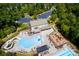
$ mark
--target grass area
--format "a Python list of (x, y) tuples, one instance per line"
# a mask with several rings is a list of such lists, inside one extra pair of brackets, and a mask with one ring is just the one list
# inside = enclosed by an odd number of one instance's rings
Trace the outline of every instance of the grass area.
[(18, 35), (20, 33), (17, 31), (13, 33), (2, 39), (4, 42)]
[(19, 27), (18, 31), (21, 31), (29, 28), (29, 24), (21, 24), (20, 29)]
[(4, 41), (5, 42), (10, 39), (18, 35), (20, 31), (22, 31), (26, 29), (28, 29), (29, 25), (27, 24), (22, 24), (17, 30), (17, 31), (6, 36), (5, 38), (1, 39), (0, 40)]

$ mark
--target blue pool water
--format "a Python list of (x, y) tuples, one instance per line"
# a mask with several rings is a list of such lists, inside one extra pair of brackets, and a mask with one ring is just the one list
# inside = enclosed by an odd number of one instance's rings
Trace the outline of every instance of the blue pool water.
[(66, 47), (63, 51), (57, 52), (57, 54), (55, 55), (60, 56), (74, 56), (74, 51), (71, 50), (67, 48)]
[(39, 36), (34, 36), (29, 38), (27, 37), (21, 37), (19, 41), (18, 42), (19, 47), (22, 48), (33, 48), (31, 47), (36, 46), (40, 44), (41, 44), (42, 40), (43, 39)]

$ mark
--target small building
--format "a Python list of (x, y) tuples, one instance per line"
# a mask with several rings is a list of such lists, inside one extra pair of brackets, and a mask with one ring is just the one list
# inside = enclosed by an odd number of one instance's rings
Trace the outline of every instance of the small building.
[(24, 24), (29, 23), (31, 23), (29, 22), (33, 19), (29, 18), (21, 18), (17, 21), (15, 22), (20, 23), (26, 23)]
[(48, 24), (47, 20), (45, 19), (41, 20), (36, 20), (30, 21), (31, 31), (32, 32), (34, 33), (39, 32), (43, 30), (45, 30), (51, 28)]
[(52, 41), (54, 44), (56, 48), (61, 46), (65, 44), (66, 42), (67, 44), (67, 40), (58, 32), (53, 32), (55, 33), (51, 33), (49, 36), (51, 42)]
[(49, 11), (47, 11), (43, 13), (38, 15), (37, 18), (38, 19), (45, 19), (51, 16), (52, 12), (50, 9)]
[(42, 46), (37, 48), (37, 53), (40, 53), (45, 51), (49, 49), (47, 45)]

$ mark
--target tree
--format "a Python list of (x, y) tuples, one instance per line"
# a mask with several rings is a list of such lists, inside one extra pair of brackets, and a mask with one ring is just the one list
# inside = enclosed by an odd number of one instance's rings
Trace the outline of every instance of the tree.
[(58, 4), (57, 6), (56, 4), (57, 11), (57, 15), (59, 19), (57, 23), (56, 22), (58, 30), (66, 37), (68, 37), (71, 42), (73, 43), (79, 48), (78, 44), (79, 46), (79, 21), (78, 16), (79, 18), (77, 11), (78, 13), (79, 7), (77, 7), (79, 4)]

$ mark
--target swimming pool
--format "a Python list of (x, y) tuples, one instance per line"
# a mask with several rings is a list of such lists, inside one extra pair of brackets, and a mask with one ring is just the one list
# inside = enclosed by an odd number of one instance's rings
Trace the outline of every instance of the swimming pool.
[(69, 48), (65, 48), (64, 50), (60, 51), (55, 54), (57, 56), (74, 56), (75, 54), (75, 52)]
[(19, 47), (22, 48), (31, 48), (35, 46), (40, 45), (42, 43), (42, 39), (41, 36), (40, 36), (36, 35), (38, 36), (34, 36), (27, 38), (29, 37), (21, 37), (19, 41), (18, 42)]

